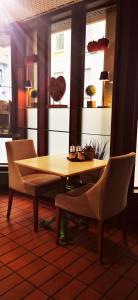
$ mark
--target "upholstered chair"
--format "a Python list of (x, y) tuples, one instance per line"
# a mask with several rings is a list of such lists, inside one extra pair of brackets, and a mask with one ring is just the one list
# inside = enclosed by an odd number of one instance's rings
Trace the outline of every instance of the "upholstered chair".
[(22, 139), (24, 140), (17, 140), (6, 142), (6, 146), (8, 162), (9, 182), (9, 198), (7, 214), (7, 218), (9, 221), (11, 211), (13, 196), (14, 191), (20, 192), (29, 195), (33, 197), (33, 203), (34, 225), (34, 229), (36, 233), (38, 229), (38, 197), (53, 188), (53, 186), (62, 184), (61, 181), (61, 177), (55, 175), (38, 172), (29, 168), (19, 166), (13, 161), (17, 160), (36, 157), (36, 152), (34, 146), (33, 140)]
[[(127, 197), (129, 184), (135, 159), (135, 153), (132, 152), (128, 154), (120, 156), (112, 157), (110, 158), (104, 171), (101, 177), (98, 182), (94, 185), (90, 183), (69, 193), (61, 194), (57, 195), (55, 200), (55, 204), (57, 208), (56, 242), (59, 243), (60, 228), (61, 218), (61, 214), (65, 211), (75, 214), (82, 217), (92, 218), (98, 220), (99, 224), (98, 249), (99, 259), (102, 264), (103, 260), (102, 249), (104, 230), (104, 221), (110, 218), (123, 212), (127, 205)], [(123, 231), (124, 242), (126, 242), (126, 238), (125, 225)]]

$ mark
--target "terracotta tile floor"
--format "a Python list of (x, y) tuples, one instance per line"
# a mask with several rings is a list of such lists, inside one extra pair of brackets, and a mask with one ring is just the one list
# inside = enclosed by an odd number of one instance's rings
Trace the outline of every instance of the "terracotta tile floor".
[[(71, 243), (63, 247), (57, 247), (55, 243), (54, 223), (52, 230), (47, 230), (39, 226), (39, 231), (36, 235), (33, 231), (32, 202), (28, 197), (16, 195), (14, 199), (10, 222), (6, 221), (7, 200), (8, 196), (4, 194), (0, 196), (0, 300), (17, 300), (21, 299), (32, 300), (44, 300), (48, 299), (63, 300), (69, 300), (74, 299), (83, 300), (96, 300), (101, 299), (124, 300), (122, 299), (134, 300), (138, 300), (138, 235), (134, 228), (128, 231), (128, 245), (124, 247), (121, 237), (121, 233), (117, 225), (116, 221), (107, 223), (105, 231), (104, 252), (104, 265), (99, 265), (97, 258), (97, 227), (95, 223), (90, 224), (89, 229), (79, 228), (72, 224), (68, 231), (71, 239)], [(56, 213), (54, 208), (42, 202), (40, 206), (39, 216), (50, 218)]]

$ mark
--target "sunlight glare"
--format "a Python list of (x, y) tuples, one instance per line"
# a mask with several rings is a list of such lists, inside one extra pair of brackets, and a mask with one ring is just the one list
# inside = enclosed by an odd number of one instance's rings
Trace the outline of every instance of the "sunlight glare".
[(0, 25), (10, 25), (8, 24), (15, 21), (13, 13), (13, 8), (14, 6), (14, 10), (15, 12), (18, 6), (19, 6), (18, 1), (19, 0), (0, 0)]

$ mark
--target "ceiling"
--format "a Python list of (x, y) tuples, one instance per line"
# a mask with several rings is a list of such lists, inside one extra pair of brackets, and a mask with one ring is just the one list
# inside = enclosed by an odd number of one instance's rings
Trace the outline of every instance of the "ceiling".
[(79, 2), (84, 0), (0, 0), (0, 27), (4, 26), (2, 25), (6, 25), (6, 26), (12, 22), (17, 21), (21, 21), (25, 20), (52, 10), (54, 10), (66, 5)]

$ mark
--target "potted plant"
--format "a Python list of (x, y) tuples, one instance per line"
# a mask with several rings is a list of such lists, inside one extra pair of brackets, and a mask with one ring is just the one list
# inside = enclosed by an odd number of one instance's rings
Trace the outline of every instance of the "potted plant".
[(84, 152), (84, 157), (86, 160), (90, 160), (94, 159), (94, 149), (91, 144), (90, 142), (90, 144), (86, 144), (83, 150)]
[(37, 89), (32, 89), (30, 90), (31, 104), (32, 107), (37, 107), (37, 100), (38, 94)]
[(107, 143), (109, 142), (105, 141), (101, 141), (101, 142), (95, 139), (94, 138), (91, 142), (91, 144), (94, 150), (94, 158), (98, 159), (102, 159), (100, 160), (104, 159), (106, 152)]
[(93, 85), (89, 85), (87, 86), (85, 91), (88, 96), (90, 96), (90, 100), (88, 101), (87, 102), (87, 106), (88, 108), (92, 107), (96, 107), (96, 101), (92, 101), (92, 96), (95, 95), (96, 91), (96, 87)]

